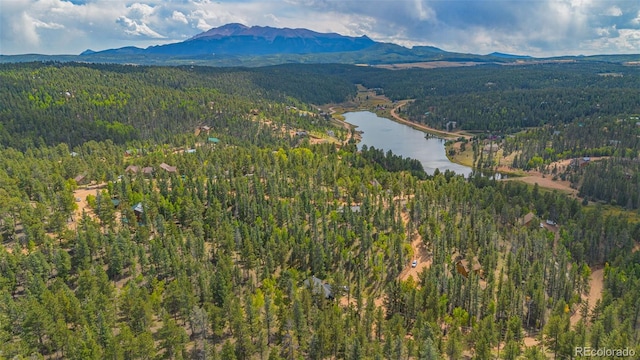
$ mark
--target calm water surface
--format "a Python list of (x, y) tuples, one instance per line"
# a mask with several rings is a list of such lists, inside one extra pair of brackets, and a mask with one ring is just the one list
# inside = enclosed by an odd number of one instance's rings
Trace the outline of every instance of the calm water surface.
[(414, 129), (409, 126), (384, 118), (379, 117), (374, 113), (366, 111), (350, 112), (344, 114), (346, 122), (355, 125), (359, 131), (363, 131), (362, 140), (358, 145), (359, 150), (364, 145), (371, 146), (386, 151), (391, 150), (394, 154), (419, 160), (428, 174), (432, 174), (437, 167), (442, 172), (449, 170), (466, 177), (472, 172), (471, 168), (451, 162), (446, 155), (443, 139), (432, 137), (426, 140), (424, 132)]

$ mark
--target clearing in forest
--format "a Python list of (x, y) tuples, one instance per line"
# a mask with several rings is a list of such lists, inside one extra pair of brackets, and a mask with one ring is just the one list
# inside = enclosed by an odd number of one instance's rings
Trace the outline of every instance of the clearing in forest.
[[(598, 300), (602, 300), (602, 293), (604, 285), (603, 273), (603, 269), (597, 269), (592, 272), (589, 280), (590, 288), (589, 295), (585, 297), (583, 294), (583, 302), (585, 299), (588, 303), (588, 308), (590, 313), (593, 310)], [(582, 317), (580, 310), (578, 309), (571, 317), (570, 321), (572, 326), (579, 322)]]

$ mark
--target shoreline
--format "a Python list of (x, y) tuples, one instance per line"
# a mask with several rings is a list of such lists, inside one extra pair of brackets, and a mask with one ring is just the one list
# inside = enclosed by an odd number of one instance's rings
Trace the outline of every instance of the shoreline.
[[(333, 111), (332, 115), (337, 115), (343, 118), (343, 114), (347, 112), (368, 111), (394, 122), (402, 124), (445, 141), (456, 140), (463, 136), (466, 140), (471, 139), (471, 135), (448, 132), (435, 129), (428, 126), (407, 120), (397, 115), (396, 110), (402, 106), (406, 105), (410, 100), (403, 100), (398, 102), (397, 106), (391, 110), (391, 116), (380, 114), (365, 108), (351, 109), (344, 109), (344, 112), (336, 112), (332, 106), (331, 110)], [(349, 139), (354, 139), (357, 145), (361, 141), (362, 137), (357, 129), (358, 127), (342, 119), (339, 120), (334, 118), (334, 120), (338, 121), (350, 128), (351, 134)], [(445, 154), (448, 160), (453, 163), (474, 169), (472, 165), (462, 161), (461, 161), (454, 156), (450, 156), (448, 152), (449, 146), (445, 145)]]

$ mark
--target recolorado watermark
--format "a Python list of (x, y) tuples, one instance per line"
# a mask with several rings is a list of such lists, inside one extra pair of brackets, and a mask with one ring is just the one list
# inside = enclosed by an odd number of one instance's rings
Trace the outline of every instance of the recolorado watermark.
[(574, 356), (588, 357), (592, 357), (596, 358), (601, 357), (618, 357), (622, 358), (627, 357), (635, 357), (636, 353), (635, 349), (631, 348), (602, 348), (580, 347), (575, 347), (574, 350)]

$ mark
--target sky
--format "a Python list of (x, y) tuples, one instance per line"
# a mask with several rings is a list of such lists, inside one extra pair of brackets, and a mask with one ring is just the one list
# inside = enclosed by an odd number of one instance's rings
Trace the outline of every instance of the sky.
[(428, 45), (455, 52), (486, 54), (494, 51), (514, 54), (542, 56), (640, 53), (640, 0), (340, 0), (64, 0), (0, 0), (0, 55), (36, 53), (41, 54), (78, 54), (87, 49), (96, 51), (127, 46), (141, 47), (183, 41), (199, 33), (228, 23), (291, 28), (306, 28), (319, 32), (334, 32), (351, 36), (366, 35), (377, 41), (394, 43), (405, 46)]

